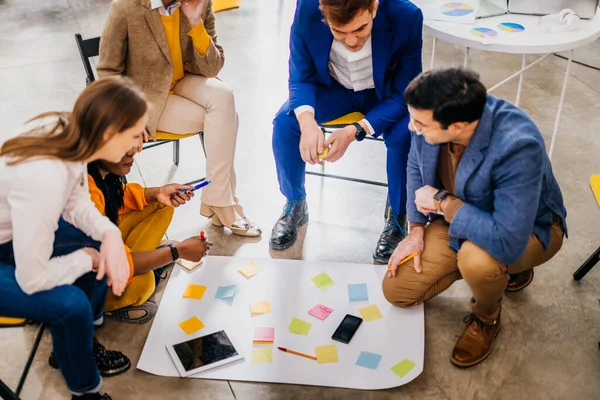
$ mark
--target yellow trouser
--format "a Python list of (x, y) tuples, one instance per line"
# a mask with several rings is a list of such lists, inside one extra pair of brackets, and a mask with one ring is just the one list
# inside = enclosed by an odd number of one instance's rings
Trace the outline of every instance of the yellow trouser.
[[(155, 250), (164, 236), (172, 220), (174, 209), (157, 203), (152, 203), (140, 211), (130, 211), (120, 216), (118, 225), (122, 235), (125, 245), (131, 249), (132, 253)], [(133, 277), (121, 297), (117, 297), (109, 290), (105, 304), (104, 311), (112, 311), (126, 307), (140, 305), (148, 300), (155, 290), (155, 284), (154, 271)]]

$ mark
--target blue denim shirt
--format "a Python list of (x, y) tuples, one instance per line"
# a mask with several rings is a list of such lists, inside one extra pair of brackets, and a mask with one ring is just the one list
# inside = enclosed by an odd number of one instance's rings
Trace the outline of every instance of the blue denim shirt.
[[(449, 235), (453, 238), (450, 245), (457, 252), (464, 240), (469, 240), (503, 263), (509, 265), (519, 260), (524, 252), (532, 233), (537, 236), (546, 249), (549, 244), (553, 215), (559, 216), (566, 234), (566, 212), (561, 191), (553, 173), (551, 164), (546, 152), (544, 140), (538, 128), (525, 112), (507, 101), (488, 95), (486, 106), (475, 132), (461, 159), (456, 172), (456, 196), (466, 203), (456, 213), (449, 229)], [(428, 223), (428, 217), (417, 211), (415, 203), (415, 191), (425, 185), (440, 187), (437, 171), (440, 146), (427, 144), (423, 137), (413, 133), (407, 171), (407, 212), (409, 221), (415, 223)]]

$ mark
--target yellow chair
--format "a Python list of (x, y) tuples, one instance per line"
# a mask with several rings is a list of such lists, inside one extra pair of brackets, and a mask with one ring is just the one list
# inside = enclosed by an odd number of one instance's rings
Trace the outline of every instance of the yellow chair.
[[(89, 59), (99, 55), (99, 49), (100, 37), (96, 37), (84, 40), (81, 34), (77, 33), (75, 36), (76, 43), (79, 50), (80, 56), (86, 75), (86, 84), (89, 84), (95, 80), (95, 76)], [(156, 139), (149, 142), (144, 145), (144, 149), (148, 149), (169, 143), (173, 143), (173, 164), (177, 166), (179, 164), (180, 150), (180, 140), (194, 136), (199, 136), (205, 156), (203, 132), (196, 132), (180, 135), (163, 132), (156, 132)], [(200, 181), (205, 178), (198, 180)]]
[[(574, 272), (573, 276), (575, 281), (580, 281), (600, 260), (600, 247)], [(600, 175), (592, 175), (590, 178), (590, 187), (598, 205), (600, 208)]]
[(241, 0), (213, 0), (213, 11), (216, 13), (232, 9), (239, 8), (240, 6)]
[[(340, 129), (355, 122), (358, 122), (364, 118), (363, 114), (359, 112), (352, 112), (331, 121), (321, 124), (321, 128), (325, 136), (328, 132), (329, 134), (338, 129)], [(349, 177), (342, 176), (338, 175), (328, 174), (325, 173), (325, 163), (321, 167), (321, 172), (306, 171), (306, 175), (320, 176), (320, 177), (337, 179), (347, 181), (372, 185), (376, 186), (387, 187), (386, 183)], [(371, 136), (366, 136), (365, 139), (383, 142), (383, 138), (375, 138)]]

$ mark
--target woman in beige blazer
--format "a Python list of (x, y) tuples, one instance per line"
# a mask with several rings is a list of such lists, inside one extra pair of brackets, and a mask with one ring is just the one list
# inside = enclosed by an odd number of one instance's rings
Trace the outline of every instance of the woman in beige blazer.
[(204, 140), (207, 156), (206, 176), (212, 183), (203, 189), (200, 214), (211, 219), (215, 226), (227, 226), (233, 233), (244, 236), (259, 236), (262, 230), (247, 218), (235, 194), (236, 180), (234, 168), (234, 160), (238, 126), (238, 118), (232, 89), (216, 77), (224, 63), (224, 51), (218, 43), (212, 0), (184, 0), (180, 2), (172, 0), (113, 0), (100, 42), (98, 73), (100, 77), (117, 74), (130, 76), (146, 94), (149, 104), (148, 132), (154, 136), (157, 130), (174, 134), (182, 134), (204, 131)]

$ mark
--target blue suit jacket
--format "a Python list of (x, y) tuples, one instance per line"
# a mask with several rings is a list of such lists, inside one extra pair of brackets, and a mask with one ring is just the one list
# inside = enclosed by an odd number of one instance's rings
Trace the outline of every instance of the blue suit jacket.
[[(376, 91), (381, 103), (369, 112), (366, 117), (378, 135), (392, 124), (401, 120), (408, 113), (403, 97), (404, 91), (409, 82), (422, 72), (422, 35), (423, 17), (421, 11), (413, 4), (406, 0), (379, 0), (379, 7), (373, 24), (372, 39), (373, 75)], [(329, 75), (328, 63), (333, 37), (329, 27), (323, 21), (323, 16), (319, 9), (319, 0), (298, 0), (290, 37), (289, 84), (289, 112), (302, 105), (309, 105), (315, 108), (315, 87), (319, 85), (324, 86), (331, 86), (335, 80)]]
[[(533, 232), (547, 249), (550, 239), (550, 231), (554, 214), (560, 217), (566, 234), (566, 213), (561, 192), (553, 173), (550, 161), (547, 156), (543, 138), (536, 125), (524, 111), (504, 100), (489, 95), (485, 110), (471, 141), (465, 150), (456, 172), (456, 196), (466, 203), (457, 211), (450, 225), (449, 234), (453, 239), (450, 245), (457, 251), (464, 240), (469, 240), (503, 263), (509, 265), (518, 261), (523, 254)], [(441, 188), (437, 172), (440, 145), (427, 144), (423, 137), (413, 133), (411, 148), (408, 161), (407, 210), (409, 222), (427, 223), (429, 218), (417, 211), (414, 201), (416, 190), (425, 185)]]

